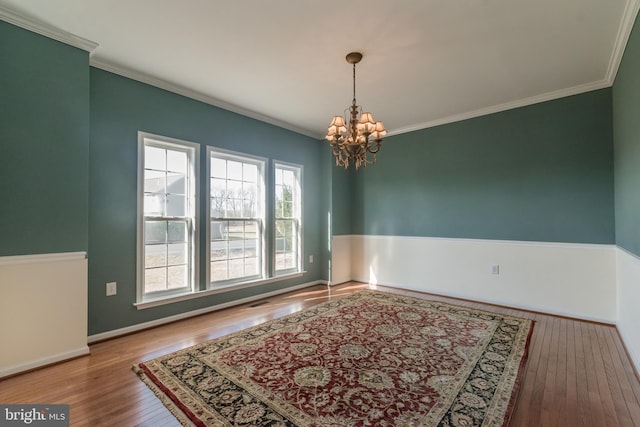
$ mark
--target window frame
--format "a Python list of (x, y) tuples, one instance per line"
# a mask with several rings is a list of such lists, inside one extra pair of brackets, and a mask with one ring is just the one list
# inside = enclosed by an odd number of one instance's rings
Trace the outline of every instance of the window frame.
[[(199, 178), (200, 164), (200, 144), (144, 132), (138, 132), (137, 190), (136, 253), (136, 305), (195, 293), (199, 291), (200, 217), (200, 182)], [(154, 292), (145, 292), (145, 226), (147, 218), (167, 221), (186, 221), (191, 226), (187, 228), (188, 256), (188, 287)], [(154, 147), (187, 153), (187, 211), (184, 216), (145, 216), (144, 206), (145, 186), (145, 147)]]
[[(267, 249), (266, 245), (267, 239), (267, 191), (268, 187), (267, 180), (267, 172), (268, 158), (233, 151), (211, 146), (207, 146), (206, 176), (207, 184), (206, 209), (206, 246), (205, 250), (206, 272), (206, 289), (211, 290), (218, 290), (226, 288), (241, 287), (254, 283), (259, 283), (267, 279), (269, 275), (267, 268)], [(211, 245), (212, 235), (211, 224), (215, 219), (227, 221), (258, 221), (258, 243), (260, 247), (257, 253), (259, 259), (258, 274), (223, 280), (213, 281), (211, 266)], [(212, 189), (211, 182), (212, 178), (211, 162), (214, 157), (221, 159), (242, 162), (256, 165), (258, 169), (257, 195), (256, 199), (258, 204), (256, 218), (231, 218), (213, 217), (211, 209)]]
[[(303, 228), (304, 230), (303, 221), (303, 181), (304, 169), (302, 165), (278, 160), (272, 160), (272, 171), (273, 177), (272, 181), (273, 195), (272, 209), (273, 219), (272, 257), (271, 264), (273, 277), (283, 276), (304, 272), (303, 253)], [(296, 266), (292, 268), (277, 269), (277, 220), (292, 220), (295, 222), (297, 231), (296, 248), (297, 253)], [(296, 190), (294, 193), (294, 206), (295, 218), (279, 218), (277, 214), (277, 207), (276, 174), (279, 169), (287, 170), (293, 172), (296, 183)]]

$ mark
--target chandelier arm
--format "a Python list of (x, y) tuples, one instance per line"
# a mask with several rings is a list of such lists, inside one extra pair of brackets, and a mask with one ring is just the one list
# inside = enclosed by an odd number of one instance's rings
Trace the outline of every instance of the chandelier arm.
[(375, 140), (372, 142), (375, 142), (375, 149), (371, 147), (373, 147), (373, 143), (371, 142), (370, 141), (367, 145), (367, 151), (372, 154), (375, 154), (380, 150), (381, 146), (381, 140)]

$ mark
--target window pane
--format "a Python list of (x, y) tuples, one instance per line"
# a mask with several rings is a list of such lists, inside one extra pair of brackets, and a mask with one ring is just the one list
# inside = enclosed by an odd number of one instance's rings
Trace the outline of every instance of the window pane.
[(226, 235), (227, 223), (226, 221), (212, 221), (210, 225), (210, 237), (212, 241), (226, 239)]
[(174, 266), (168, 267), (167, 280), (167, 288), (170, 289), (183, 288), (188, 286), (188, 268), (184, 265), (179, 266)]
[(167, 153), (167, 171), (177, 172), (182, 175), (186, 175), (187, 171), (188, 160), (187, 153), (185, 152), (169, 150)]
[(227, 200), (227, 206), (226, 217), (233, 218), (242, 218), (242, 212), (243, 200), (238, 198), (231, 198)]
[(228, 276), (229, 279), (242, 277), (245, 276), (244, 271), (244, 261), (243, 257), (238, 259), (230, 259), (228, 263), (229, 267)]
[(166, 290), (166, 268), (153, 268), (145, 270), (145, 287), (144, 291), (148, 293), (149, 292), (153, 292), (162, 291)]
[(167, 177), (166, 180), (167, 184), (167, 188), (166, 193), (179, 194), (183, 195), (187, 193), (186, 188), (187, 181), (185, 175), (176, 173), (167, 173)]
[(166, 192), (165, 185), (165, 172), (150, 170), (145, 170), (144, 175), (144, 192), (153, 193), (162, 193)]
[(228, 262), (226, 260), (220, 261), (211, 262), (211, 281), (218, 281), (225, 280), (229, 279), (228, 271), (227, 270), (227, 266)]
[(145, 245), (145, 268), (160, 267), (166, 266), (166, 245)]
[(167, 195), (166, 215), (172, 217), (181, 217), (186, 215), (186, 197), (182, 195)]
[(165, 221), (145, 221), (145, 244), (163, 244), (167, 242), (167, 225)]
[(225, 240), (221, 241), (211, 241), (211, 261), (215, 261), (226, 260), (228, 257), (228, 252), (227, 248), (228, 242)]
[(211, 201), (211, 217), (216, 218), (218, 218), (225, 217), (226, 211), (226, 199), (222, 198), (212, 198)]
[(245, 275), (250, 276), (257, 275), (260, 273), (259, 268), (259, 258), (255, 257), (248, 257), (250, 258), (245, 258)]
[(213, 157), (211, 159), (211, 176), (213, 177), (226, 178), (227, 174), (226, 160)]
[(149, 193), (144, 195), (144, 215), (149, 216), (164, 216), (165, 208), (165, 195), (157, 193)]
[(283, 170), (283, 182), (282, 180), (283, 185), (288, 187), (293, 189), (295, 177), (293, 171), (289, 170)]
[(188, 259), (188, 248), (187, 244), (171, 244), (167, 245), (167, 252), (168, 254), (167, 265), (172, 266), (186, 264)]
[(227, 181), (225, 179), (213, 178), (215, 179), (211, 179), (211, 196), (214, 197), (227, 197), (226, 184)]
[(147, 169), (166, 170), (166, 150), (161, 148), (146, 146), (145, 149), (144, 167)]
[(247, 163), (243, 164), (243, 180), (247, 182), (256, 183), (258, 182), (258, 169), (256, 165), (254, 164), (245, 164)]
[(238, 180), (238, 181), (242, 180), (243, 170), (243, 168), (242, 163), (234, 161), (229, 160), (228, 162), (227, 160), (227, 179)]
[(168, 242), (173, 243), (178, 243), (187, 242), (188, 235), (187, 230), (187, 223), (180, 221), (168, 221)]
[(236, 181), (231, 180), (227, 181), (227, 197), (240, 198), (242, 197), (242, 182), (240, 181)]

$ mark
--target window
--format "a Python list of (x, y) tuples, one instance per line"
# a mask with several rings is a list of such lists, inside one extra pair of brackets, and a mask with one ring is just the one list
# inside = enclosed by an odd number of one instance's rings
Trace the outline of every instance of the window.
[(222, 151), (209, 147), (209, 175), (210, 185), (209, 208), (210, 215), (209, 228), (209, 269), (210, 285), (224, 285), (260, 279), (265, 277), (264, 257), (265, 213), (264, 171), (265, 161), (259, 158)]
[(275, 275), (301, 271), (301, 262), (301, 167), (282, 163), (275, 163), (275, 250)]
[(139, 196), (138, 225), (138, 302), (158, 298), (195, 291), (197, 280), (197, 202), (198, 198), (197, 185), (195, 178), (198, 167), (197, 144), (139, 133), (139, 173), (138, 192)]

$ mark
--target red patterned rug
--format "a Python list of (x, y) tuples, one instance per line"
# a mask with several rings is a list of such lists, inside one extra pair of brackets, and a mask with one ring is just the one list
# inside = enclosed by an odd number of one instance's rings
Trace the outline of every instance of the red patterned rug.
[(533, 327), (533, 321), (427, 300), (367, 290), (321, 304), (291, 315), (136, 365), (133, 369), (184, 425), (216, 426), (506, 426), (512, 413)]

